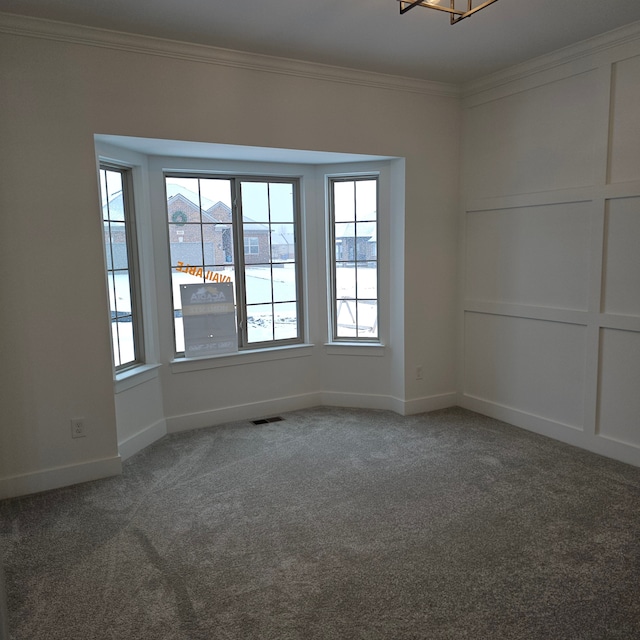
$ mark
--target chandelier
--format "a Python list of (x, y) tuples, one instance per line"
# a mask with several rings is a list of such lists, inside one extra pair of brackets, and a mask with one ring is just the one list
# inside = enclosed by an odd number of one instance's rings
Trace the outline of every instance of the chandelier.
[[(478, 0), (418, 0), (414, 1), (408, 0), (398, 0), (400, 9), (400, 14), (403, 14), (417, 6), (420, 6), (446, 12), (450, 14), (450, 21), (452, 25), (466, 18), (497, 1), (498, 0), (485, 0), (478, 3)], [(458, 8), (466, 6), (466, 9)]]

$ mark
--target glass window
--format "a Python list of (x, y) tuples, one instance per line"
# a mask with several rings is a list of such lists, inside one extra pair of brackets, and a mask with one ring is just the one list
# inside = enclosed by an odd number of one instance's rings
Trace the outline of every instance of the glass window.
[(378, 181), (376, 176), (334, 178), (330, 180), (330, 225), (332, 256), (329, 275), (331, 287), (332, 333), (333, 340), (360, 341), (378, 341), (378, 284), (377, 239)]
[(101, 195), (103, 232), (105, 251), (108, 289), (111, 319), (113, 360), (116, 371), (120, 371), (142, 363), (144, 359), (142, 333), (142, 314), (140, 306), (137, 251), (133, 202), (131, 170), (104, 164), (100, 166), (99, 174)]
[(239, 349), (265, 347), (302, 341), (302, 323), (297, 229), (299, 224), (298, 182), (290, 179), (201, 176), (195, 177), (167, 173), (165, 177), (173, 299), (176, 354), (185, 353), (184, 321), (182, 316), (181, 285), (203, 283), (232, 283), (233, 287)]

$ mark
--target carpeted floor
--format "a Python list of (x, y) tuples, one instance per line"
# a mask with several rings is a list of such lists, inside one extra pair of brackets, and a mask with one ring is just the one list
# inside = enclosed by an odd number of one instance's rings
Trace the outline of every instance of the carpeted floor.
[(389, 412), (326, 408), (284, 414), (285, 420), (256, 426), (245, 422), (169, 436), (126, 462), (123, 476), (0, 503), (0, 544), (5, 560), (12, 640), (242, 640), (347, 639), (600, 640), (640, 638), (640, 470), (549, 440), (459, 408), (404, 418)]

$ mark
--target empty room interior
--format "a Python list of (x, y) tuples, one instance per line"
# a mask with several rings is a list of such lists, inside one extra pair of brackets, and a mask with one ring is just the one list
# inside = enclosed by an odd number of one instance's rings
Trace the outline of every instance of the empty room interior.
[(0, 485), (0, 639), (449, 638), (640, 639), (640, 4), (635, 0), (366, 1), (301, 3), (288, 0), (236, 3), (158, 0), (88, 4), (80, 0), (0, 0), (0, 262), (2, 274)]

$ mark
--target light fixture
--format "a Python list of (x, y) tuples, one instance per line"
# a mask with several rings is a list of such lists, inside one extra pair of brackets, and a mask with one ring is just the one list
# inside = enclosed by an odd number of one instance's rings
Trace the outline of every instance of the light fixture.
[[(476, 0), (418, 0), (414, 1), (408, 0), (398, 0), (400, 9), (400, 14), (403, 14), (417, 6), (435, 9), (441, 11), (446, 12), (450, 14), (450, 21), (452, 25), (466, 18), (497, 1), (498, 0), (486, 0), (479, 2)], [(466, 6), (466, 9), (460, 9), (461, 6)], [(449, 6), (446, 6), (448, 2)]]

